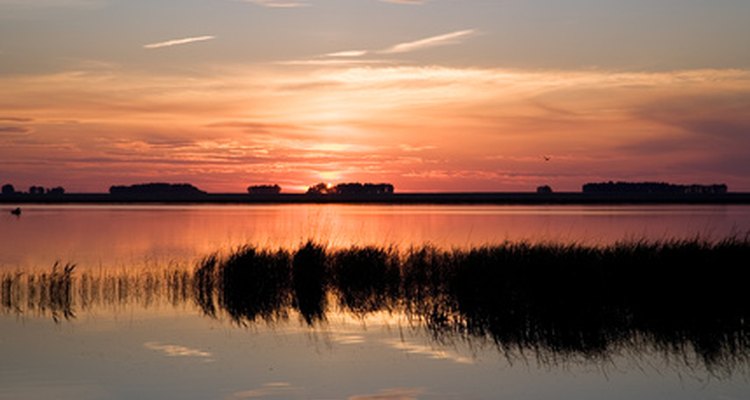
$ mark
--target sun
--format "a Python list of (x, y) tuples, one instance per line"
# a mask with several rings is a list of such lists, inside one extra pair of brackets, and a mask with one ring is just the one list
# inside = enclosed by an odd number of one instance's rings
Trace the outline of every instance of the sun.
[(325, 182), (331, 182), (336, 181), (341, 178), (341, 173), (338, 171), (323, 171), (318, 173), (321, 179)]

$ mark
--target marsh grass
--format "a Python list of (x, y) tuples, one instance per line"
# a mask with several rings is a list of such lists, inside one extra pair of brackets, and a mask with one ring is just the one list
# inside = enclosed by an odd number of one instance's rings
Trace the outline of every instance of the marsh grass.
[(123, 272), (87, 271), (76, 273), (76, 265), (56, 262), (53, 266), (51, 272), (12, 272), (0, 274), (0, 312), (21, 316), (29, 314), (34, 315), (51, 316), (56, 322), (75, 318), (79, 312), (102, 308), (116, 311), (127, 306), (134, 306), (145, 308), (168, 305), (174, 307), (183, 305), (193, 299), (192, 286), (193, 277), (189, 271), (179, 270)]
[(390, 310), (396, 306), (400, 297), (400, 259), (396, 248), (371, 247), (356, 247), (335, 251), (329, 256), (331, 286), (334, 291), (340, 307), (359, 315), (385, 310)]
[(310, 241), (295, 249), (266, 250), (250, 246), (238, 248), (226, 255), (213, 254), (202, 260), (194, 270), (176, 269), (167, 271), (112, 274), (74, 274), (74, 265), (54, 266), (51, 273), (32, 274), (12, 273), (2, 274), (2, 311), (19, 314), (30, 311), (60, 319), (74, 318), (78, 309), (129, 303), (147, 307), (155, 303), (180, 304), (195, 303), (205, 315), (215, 318), (227, 316), (237, 324), (247, 325), (263, 321), (269, 323), (287, 320), (292, 312), (301, 316), (303, 323), (313, 326), (326, 320), (326, 314), (336, 308), (360, 316), (383, 311), (403, 313), (438, 340), (460, 340), (490, 342), (506, 353), (531, 351), (545, 359), (574, 358), (603, 359), (623, 349), (639, 349), (682, 357), (692, 354), (699, 364), (709, 368), (731, 368), (750, 364), (750, 308), (746, 280), (750, 250), (750, 242), (747, 237), (712, 242), (699, 240), (622, 242), (600, 248), (575, 244), (510, 242), (467, 249), (444, 249), (428, 245), (404, 249), (368, 246), (332, 249)]
[[(284, 260), (283, 254), (273, 258), (272, 253), (247, 246), (232, 251), (229, 256), (223, 257), (217, 253), (210, 255), (199, 262), (192, 275), (193, 300), (205, 315), (216, 318), (225, 313), (236, 323), (245, 324), (261, 320), (272, 322), (278, 318), (286, 317), (284, 310), (290, 306), (288, 283), (288, 276), (279, 280), (278, 277), (289, 274), (288, 260)], [(270, 271), (271, 265), (281, 264), (277, 271)]]
[(53, 266), (51, 272), (25, 276), (21, 273), (3, 274), (1, 288), (2, 308), (7, 312), (21, 313), (26, 309), (42, 314), (48, 314), (56, 321), (75, 317), (72, 305), (74, 301), (74, 283), (73, 273), (76, 265), (57, 262)]

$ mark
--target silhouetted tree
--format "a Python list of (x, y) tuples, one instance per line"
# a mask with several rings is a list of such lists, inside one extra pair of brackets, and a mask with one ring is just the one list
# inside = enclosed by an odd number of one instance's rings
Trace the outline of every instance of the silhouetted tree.
[(377, 184), (367, 183), (363, 184), (359, 183), (345, 183), (334, 186), (334, 191), (336, 194), (349, 195), (380, 195), (391, 194), (395, 191), (393, 185), (389, 184)]
[(310, 187), (307, 192), (308, 194), (321, 195), (334, 195), (357, 196), (372, 196), (393, 194), (394, 190), (394, 185), (384, 183), (380, 184), (366, 183), (364, 184), (356, 182), (358, 183), (344, 183), (333, 186), (324, 183), (320, 183)]
[(65, 189), (62, 187), (57, 187), (49, 189), (47, 191), (48, 196), (49, 195), (61, 195), (65, 193)]
[(125, 195), (176, 195), (180, 196), (191, 195), (201, 195), (207, 193), (189, 184), (150, 183), (146, 184), (139, 184), (128, 186), (112, 186), (109, 190), (110, 194)]
[(6, 184), (2, 186), (1, 193), (4, 195), (11, 195), (16, 193), (14, 186), (10, 184)]
[(32, 195), (41, 195), (45, 194), (45, 188), (41, 186), (33, 186), (29, 187), (29, 194)]
[(329, 185), (325, 183), (319, 183), (317, 184), (309, 187), (307, 191), (307, 194), (316, 195), (325, 195), (331, 193), (331, 190), (333, 188)]
[(277, 195), (281, 193), (281, 187), (276, 184), (272, 185), (259, 185), (249, 186), (247, 189), (248, 193), (252, 195)]
[(727, 193), (728, 189), (727, 185), (723, 184), (701, 185), (694, 184), (692, 185), (679, 185), (662, 182), (614, 182), (610, 181), (601, 183), (586, 183), (582, 188), (584, 193), (651, 193), (674, 194), (722, 194)]
[(553, 192), (552, 188), (548, 185), (545, 185), (537, 187), (536, 192), (539, 194), (549, 194), (553, 193)]

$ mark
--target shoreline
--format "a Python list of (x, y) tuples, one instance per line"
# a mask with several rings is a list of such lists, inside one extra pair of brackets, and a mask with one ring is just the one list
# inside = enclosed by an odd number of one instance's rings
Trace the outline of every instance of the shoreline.
[(0, 204), (10, 205), (15, 204), (367, 204), (420, 205), (436, 204), (473, 205), (597, 205), (620, 204), (687, 204), (746, 205), (750, 204), (750, 193), (702, 194), (623, 193), (595, 193), (566, 192), (547, 194), (539, 194), (531, 192), (487, 192), (483, 193), (398, 193), (390, 195), (372, 196), (317, 196), (302, 194), (259, 195), (224, 193), (183, 196), (147, 194), (139, 195), (114, 195), (102, 193), (76, 193), (57, 195), (32, 195), (26, 194), (0, 195)]

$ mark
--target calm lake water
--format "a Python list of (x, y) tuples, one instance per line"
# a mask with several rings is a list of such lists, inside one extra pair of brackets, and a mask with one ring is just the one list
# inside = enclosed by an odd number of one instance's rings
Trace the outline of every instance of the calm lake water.
[(247, 244), (272, 248), (296, 246), (308, 240), (335, 247), (355, 245), (393, 245), (404, 247), (429, 243), (443, 247), (463, 247), (519, 240), (593, 244), (607, 244), (624, 240), (643, 239), (720, 238), (733, 234), (744, 234), (750, 231), (750, 206), (401, 206), (312, 205), (273, 205), (269, 206), (26, 206), (20, 219), (4, 211), (0, 217), (0, 268), (50, 267), (56, 260), (75, 263), (81, 268), (97, 266), (130, 268), (145, 264), (190, 263), (213, 252), (230, 249)]
[[(332, 248), (366, 245), (409, 247), (430, 243), (441, 248), (462, 248), (506, 241), (555, 242), (604, 245), (624, 240), (690, 238), (716, 239), (750, 232), (750, 206), (403, 206), (280, 205), (267, 206), (26, 206), (20, 219), (3, 210), (0, 220), (0, 270), (4, 275), (0, 314), (0, 399), (254, 399), (560, 399), (745, 399), (750, 397), (750, 365), (746, 343), (733, 351), (725, 337), (715, 337), (720, 356), (709, 359), (687, 332), (665, 335), (672, 341), (660, 341), (651, 336), (568, 326), (552, 319), (554, 328), (525, 341), (497, 341), (497, 337), (467, 334), (449, 321), (441, 322), (403, 306), (380, 303), (363, 308), (344, 307), (336, 298), (328, 299), (324, 316), (312, 321), (292, 306), (233, 317), (230, 307), (212, 312), (180, 271), (193, 271), (198, 261), (213, 252), (227, 252), (247, 243), (265, 248), (293, 248), (310, 239)], [(68, 289), (40, 277), (56, 262), (77, 264), (74, 284)], [(570, 331), (584, 339), (570, 339)]]

